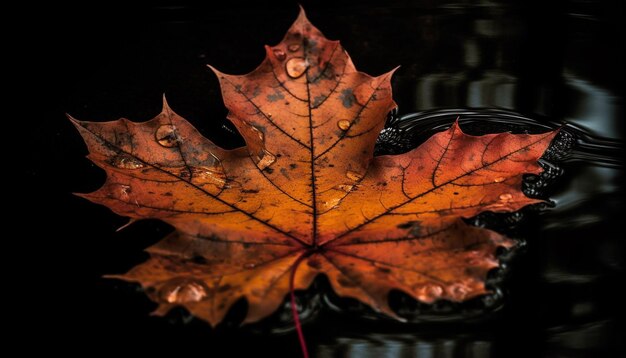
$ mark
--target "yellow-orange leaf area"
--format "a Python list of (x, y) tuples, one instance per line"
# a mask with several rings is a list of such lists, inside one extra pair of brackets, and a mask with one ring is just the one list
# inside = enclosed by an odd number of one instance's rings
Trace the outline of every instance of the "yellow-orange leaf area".
[(209, 141), (164, 102), (162, 113), (148, 122), (136, 123), (125, 119), (101, 123), (72, 120), (89, 147), (89, 158), (108, 173), (107, 180), (99, 190), (82, 196), (133, 219), (158, 218), (174, 226), (176, 231), (148, 250), (152, 258), (117, 278), (140, 283), (159, 306), (156, 313), (163, 314), (178, 304), (213, 325), (221, 321), (233, 303), (244, 296), (249, 306), (245, 322), (257, 321), (279, 308), (289, 290), (290, 273), (294, 270), (294, 289), (306, 289), (318, 274), (326, 275), (337, 295), (356, 298), (376, 310), (397, 318), (386, 301), (390, 290), (400, 290), (427, 304), (439, 299), (462, 301), (486, 293), (485, 282), (487, 272), (498, 265), (495, 253), (497, 246), (512, 247), (513, 241), (487, 229), (468, 226), (461, 219), (486, 211), (511, 212), (538, 201), (521, 193), (522, 174), (542, 171), (537, 161), (557, 133), (512, 135), (508, 133), (471, 136), (463, 133), (457, 122), (413, 150), (402, 155), (373, 157), (374, 144), (389, 111), (395, 106), (391, 95), (390, 72), (377, 77), (358, 72), (339, 42), (327, 40), (301, 13), (280, 44), (266, 48), (267, 56), (258, 68), (246, 75), (227, 75), (216, 70), (229, 116), (247, 143), (243, 149), (224, 150)]

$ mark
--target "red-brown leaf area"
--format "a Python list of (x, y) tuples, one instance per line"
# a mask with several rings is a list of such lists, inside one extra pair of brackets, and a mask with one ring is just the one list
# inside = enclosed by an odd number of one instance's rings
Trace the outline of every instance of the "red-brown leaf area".
[(486, 293), (485, 280), (488, 271), (497, 266), (496, 247), (511, 247), (514, 242), (493, 231), (466, 225), (462, 220), (485, 211), (511, 212), (538, 201), (521, 193), (522, 174), (542, 172), (537, 162), (557, 132), (534, 135), (505, 133), (476, 136), (465, 135), (457, 122), (413, 150), (402, 155), (373, 157), (374, 144), (389, 111), (395, 107), (389, 82), (393, 71), (374, 78), (357, 70), (339, 42), (327, 40), (307, 19), (303, 11), (278, 45), (266, 48), (267, 56), (258, 68), (246, 75), (230, 75), (214, 70), (219, 79), (228, 115), (246, 141), (244, 149), (224, 150), (202, 136), (191, 124), (174, 112), (164, 101), (162, 113), (147, 122), (137, 123), (124, 119), (103, 123), (72, 120), (89, 147), (89, 158), (108, 173), (106, 182), (99, 190), (82, 196), (133, 219), (158, 218), (172, 225), (177, 230), (148, 250), (152, 258), (117, 278), (140, 283), (159, 306), (157, 313), (166, 314), (173, 306), (182, 306), (214, 326), (221, 321), (234, 302), (245, 296), (249, 307), (245, 322), (254, 322), (276, 311), (289, 291), (291, 271), (295, 270), (294, 289), (306, 289), (317, 275), (325, 274), (338, 295), (355, 298), (383, 313), (398, 318), (387, 303), (390, 290), (400, 290), (422, 302), (430, 303), (440, 299), (462, 301)]

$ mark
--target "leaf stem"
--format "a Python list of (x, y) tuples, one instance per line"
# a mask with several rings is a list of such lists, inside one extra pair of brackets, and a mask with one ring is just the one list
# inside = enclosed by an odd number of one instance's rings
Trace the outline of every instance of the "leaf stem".
[(294, 323), (298, 336), (303, 356), (303, 358), (309, 358), (307, 347), (297, 309), (294, 288), (294, 283), (295, 275), (297, 268), (302, 261), (304, 259), (308, 256), (306, 252), (300, 256), (298, 258), (293, 265), (291, 271), (289, 285), (290, 296), (291, 306)]

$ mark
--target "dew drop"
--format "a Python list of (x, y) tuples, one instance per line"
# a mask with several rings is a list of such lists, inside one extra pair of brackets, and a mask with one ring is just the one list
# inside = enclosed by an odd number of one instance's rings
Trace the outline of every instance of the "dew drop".
[(129, 155), (125, 154), (119, 154), (111, 159), (110, 163), (114, 166), (123, 169), (137, 169), (142, 168), (146, 165), (140, 161)]
[(468, 293), (468, 290), (466, 286), (462, 284), (458, 283), (453, 285), (450, 288), (450, 292), (453, 297), (458, 300), (464, 300)]
[(469, 251), (465, 254), (466, 260), (467, 265), (472, 266), (480, 266), (484, 263), (484, 259), (483, 256), (480, 251), (474, 250), (470, 250), (472, 251)]
[(208, 290), (205, 283), (199, 280), (189, 279), (174, 279), (163, 286), (160, 291), (160, 298), (167, 303), (179, 303), (198, 302), (204, 299), (208, 296)]
[(294, 57), (287, 61), (285, 66), (287, 74), (292, 78), (298, 78), (302, 76), (308, 68), (309, 64), (304, 58), (300, 57)]
[(129, 195), (130, 194), (132, 190), (130, 186), (126, 185), (120, 185), (120, 194), (122, 198), (127, 199), (128, 199)]
[(179, 142), (179, 138), (176, 132), (176, 127), (168, 124), (169, 125), (163, 125), (159, 127), (155, 133), (155, 137), (157, 141), (161, 146), (169, 148), (177, 146)]
[(421, 289), (421, 295), (423, 299), (427, 302), (431, 302), (440, 297), (443, 292), (443, 288), (439, 285), (435, 284), (425, 284)]
[(191, 168), (193, 182), (196, 184), (213, 184), (220, 188), (222, 188), (226, 183), (226, 177), (220, 165), (215, 167), (195, 167)]
[(254, 269), (256, 266), (256, 264), (252, 263), (247, 263), (246, 265), (245, 263), (243, 267), (246, 269)]
[(496, 177), (495, 179), (494, 177), (494, 182), (497, 183), (503, 182), (503, 181), (507, 179), (503, 177)]
[(338, 197), (334, 198), (332, 198), (327, 201), (326, 200), (323, 204), (324, 209), (330, 209), (337, 208), (339, 203), (341, 202), (342, 198)]
[(351, 122), (347, 120), (341, 120), (337, 122), (338, 127), (342, 130), (345, 131), (349, 129), (351, 125)]
[(336, 189), (346, 192), (349, 192), (353, 190), (354, 186), (354, 185), (341, 184), (341, 185), (336, 186)]
[(353, 171), (347, 171), (346, 173), (346, 177), (354, 181), (359, 181), (364, 177), (361, 174)]
[(427, 292), (433, 295), (441, 295), (443, 292), (443, 290), (441, 286), (437, 285), (430, 285), (428, 286), (427, 287)]
[(267, 150), (263, 150), (262, 156), (260, 156), (259, 160), (257, 163), (258, 168), (261, 170), (265, 169), (271, 165), (276, 161), (276, 156), (268, 151)]
[(500, 201), (507, 202), (511, 201), (513, 197), (512, 195), (508, 193), (504, 193), (499, 196)]
[(257, 128), (253, 126), (250, 127), (253, 132), (256, 133), (259, 139), (259, 140), (264, 141), (264, 133), (260, 130)]
[(286, 57), (286, 55), (284, 51), (280, 49), (274, 49), (273, 52), (275, 56), (278, 60), (283, 61)]
[(300, 45), (298, 44), (292, 44), (288, 46), (288, 50), (291, 52), (295, 52), (299, 50), (300, 49)]

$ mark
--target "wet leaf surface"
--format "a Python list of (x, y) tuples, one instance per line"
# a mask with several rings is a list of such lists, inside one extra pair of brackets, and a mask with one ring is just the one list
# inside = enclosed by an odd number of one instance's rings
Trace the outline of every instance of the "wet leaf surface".
[(389, 316), (400, 318), (389, 306), (387, 298), (390, 290), (398, 290), (427, 304), (443, 299), (457, 303), (486, 293), (485, 281), (488, 271), (497, 266), (496, 248), (513, 246), (515, 242), (493, 231), (468, 225), (462, 220), (486, 211), (512, 212), (541, 200), (529, 198), (522, 191), (522, 177), (526, 174), (540, 174), (544, 169), (537, 163), (557, 132), (538, 134), (491, 134), (474, 137), (463, 132), (458, 123), (436, 134), (415, 149), (403, 154), (373, 157), (375, 143), (389, 112), (396, 106), (391, 95), (390, 72), (377, 77), (358, 72), (339, 42), (328, 40), (301, 14), (278, 45), (266, 48), (266, 58), (257, 69), (246, 75), (229, 75), (216, 71), (229, 117), (247, 144), (242, 149), (224, 150), (208, 140), (164, 102), (162, 113), (148, 122), (136, 123), (125, 119), (103, 123), (72, 120), (90, 148), (89, 158), (108, 173), (106, 182), (98, 191), (81, 196), (133, 219), (158, 218), (176, 227), (176, 231), (149, 249), (152, 258), (117, 278), (140, 283), (159, 306), (157, 313), (162, 314), (179, 305), (213, 325), (222, 321), (232, 305), (243, 297), (249, 302), (245, 322), (254, 322), (276, 311), (289, 291), (289, 274), (295, 269), (294, 289), (306, 289), (319, 274), (325, 274), (337, 295), (354, 298)]

